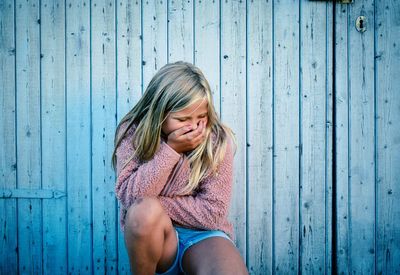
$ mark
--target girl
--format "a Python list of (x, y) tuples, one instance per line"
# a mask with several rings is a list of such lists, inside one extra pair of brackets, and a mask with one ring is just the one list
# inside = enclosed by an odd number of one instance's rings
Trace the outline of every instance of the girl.
[(121, 204), (121, 224), (133, 274), (178, 274), (182, 272), (189, 274), (247, 274), (246, 267), (232, 240), (233, 236), (232, 225), (227, 219), (232, 187), (234, 147), (234, 137), (232, 131), (221, 123), (214, 109), (209, 84), (200, 70), (192, 64), (181, 61), (163, 66), (151, 80), (143, 96), (121, 121), (117, 128), (115, 138), (115, 147), (112, 157), (113, 165), (117, 172), (116, 195)]

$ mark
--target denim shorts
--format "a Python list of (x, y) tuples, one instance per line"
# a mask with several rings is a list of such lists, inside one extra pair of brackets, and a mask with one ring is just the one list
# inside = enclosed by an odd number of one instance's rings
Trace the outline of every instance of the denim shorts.
[(178, 241), (177, 254), (173, 264), (166, 272), (162, 273), (155, 273), (161, 275), (168, 275), (185, 274), (182, 267), (182, 259), (185, 252), (188, 248), (197, 243), (203, 240), (208, 238), (217, 236), (225, 238), (229, 240), (233, 243), (233, 241), (229, 238), (227, 234), (222, 231), (216, 230), (195, 230), (181, 227), (177, 226), (174, 226), (176, 233)]

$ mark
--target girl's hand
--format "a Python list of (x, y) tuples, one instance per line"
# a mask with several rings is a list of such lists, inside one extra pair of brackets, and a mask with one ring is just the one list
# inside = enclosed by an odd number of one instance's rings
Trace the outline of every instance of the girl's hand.
[(191, 126), (186, 126), (178, 129), (170, 133), (167, 138), (167, 144), (177, 152), (182, 153), (193, 150), (204, 141), (206, 133), (206, 122), (200, 121), (199, 125), (196, 130), (191, 130)]

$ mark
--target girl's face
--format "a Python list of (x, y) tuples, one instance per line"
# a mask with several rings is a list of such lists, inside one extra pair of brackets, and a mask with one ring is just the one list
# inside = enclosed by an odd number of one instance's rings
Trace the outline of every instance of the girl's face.
[(170, 112), (166, 119), (164, 121), (162, 125), (162, 131), (165, 135), (169, 135), (172, 132), (182, 127), (191, 126), (193, 131), (195, 129), (199, 126), (201, 120), (206, 123), (204, 124), (207, 125), (208, 119), (208, 103), (206, 99), (200, 99), (193, 103), (184, 109), (180, 111), (176, 112)]

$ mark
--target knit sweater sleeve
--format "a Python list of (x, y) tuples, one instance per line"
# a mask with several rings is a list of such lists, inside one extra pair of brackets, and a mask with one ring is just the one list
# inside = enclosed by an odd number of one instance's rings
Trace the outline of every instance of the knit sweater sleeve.
[(162, 140), (159, 148), (156, 152), (152, 159), (146, 162), (139, 161), (137, 157), (131, 158), (134, 151), (132, 144), (133, 131), (128, 131), (128, 133), (121, 142), (116, 151), (116, 157), (117, 161), (116, 165), (117, 175), (116, 185), (115, 189), (117, 197), (125, 208), (127, 208), (133, 203), (136, 198), (147, 196), (158, 196), (165, 185), (174, 167), (182, 156), (169, 146), (166, 142)]
[(216, 173), (205, 178), (200, 184), (200, 191), (195, 195), (177, 196), (171, 197), (159, 196), (159, 199), (164, 209), (172, 220), (179, 224), (187, 227), (210, 230), (218, 229), (227, 217), (228, 213), (232, 190), (233, 176), (233, 162), (234, 154), (232, 150), (232, 145), (228, 142), (225, 156), (219, 165)]

